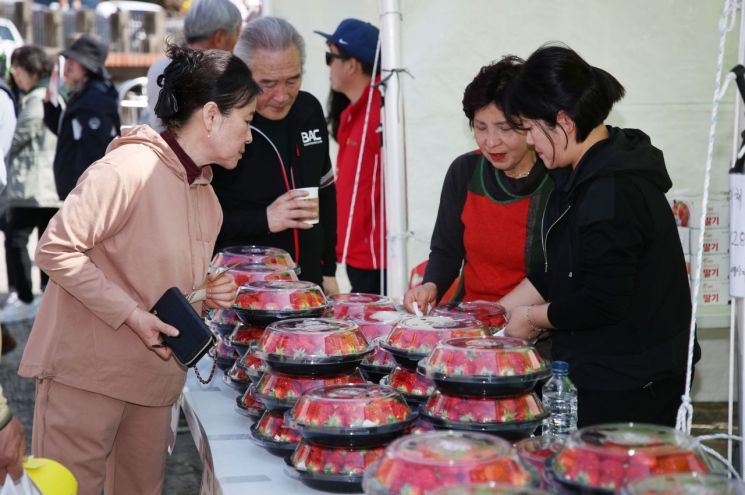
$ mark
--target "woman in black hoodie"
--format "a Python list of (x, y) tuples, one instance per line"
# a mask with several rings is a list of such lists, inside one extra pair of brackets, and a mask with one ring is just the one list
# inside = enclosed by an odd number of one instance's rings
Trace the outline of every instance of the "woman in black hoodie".
[(526, 61), (512, 88), (505, 115), (528, 132), (527, 140), (546, 165), (556, 184), (547, 204), (542, 223), (543, 269), (534, 271), (501, 301), (509, 311), (508, 335), (533, 339), (549, 331), (553, 341), (552, 358), (570, 363), (570, 376), (578, 389), (578, 426), (619, 421), (630, 421), (674, 425), (681, 396), (684, 391), (691, 304), (686, 268), (672, 213), (664, 195), (672, 185), (660, 150), (651, 145), (649, 137), (639, 130), (616, 128), (603, 124), (614, 103), (624, 97), (624, 88), (610, 73), (588, 64), (575, 52), (563, 46), (544, 46), (532, 54)]

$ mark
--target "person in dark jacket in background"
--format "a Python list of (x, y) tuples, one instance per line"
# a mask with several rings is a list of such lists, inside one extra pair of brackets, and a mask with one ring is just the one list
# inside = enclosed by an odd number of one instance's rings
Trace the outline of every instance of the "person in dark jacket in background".
[(590, 65), (568, 47), (547, 45), (530, 55), (516, 78), (505, 109), (508, 118), (528, 131), (528, 139), (555, 179), (555, 189), (546, 206), (542, 229), (544, 263), (500, 301), (508, 309), (507, 335), (533, 340), (547, 330), (553, 338), (552, 358), (570, 363), (570, 376), (578, 389), (578, 425), (633, 421), (673, 426), (684, 389), (691, 308), (691, 299), (685, 263), (672, 212), (664, 195), (672, 185), (662, 153), (641, 130), (611, 127), (603, 124), (615, 102), (624, 97), (625, 89), (610, 73)]
[(44, 105), (44, 120), (47, 127), (58, 137), (54, 166), (55, 182), (59, 199), (64, 200), (76, 184), (79, 178), (89, 165), (103, 156), (110, 141), (120, 134), (120, 120), (118, 110), (118, 95), (116, 90), (108, 80), (108, 74), (105, 68), (105, 62), (108, 52), (107, 46), (90, 35), (84, 34), (60, 54), (65, 57), (64, 76), (70, 95), (65, 108), (53, 97), (53, 90), (48, 90)]
[[(234, 170), (215, 169), (212, 184), (223, 209), (224, 220), (217, 244), (218, 249), (231, 245), (263, 245), (281, 248), (289, 252), (301, 269), (300, 278), (321, 285), (327, 294), (337, 294), (336, 269), (336, 196), (333, 171), (330, 160), (328, 134), (321, 104), (311, 94), (300, 91), (303, 63), (305, 59), (304, 40), (288, 21), (276, 17), (262, 17), (248, 23), (241, 33), (233, 52), (249, 66), (262, 91), (258, 96), (256, 113), (252, 126), (254, 138)], [(319, 187), (318, 200), (301, 199), (309, 193), (295, 190), (303, 187)], [(305, 223), (317, 217), (318, 224)]]

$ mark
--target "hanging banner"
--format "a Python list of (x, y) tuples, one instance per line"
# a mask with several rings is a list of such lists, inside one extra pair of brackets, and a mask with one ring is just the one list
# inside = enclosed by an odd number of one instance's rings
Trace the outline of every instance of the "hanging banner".
[(730, 262), (729, 273), (730, 297), (745, 297), (745, 175), (741, 173), (729, 173), (729, 199), (730, 217), (729, 221), (730, 243)]

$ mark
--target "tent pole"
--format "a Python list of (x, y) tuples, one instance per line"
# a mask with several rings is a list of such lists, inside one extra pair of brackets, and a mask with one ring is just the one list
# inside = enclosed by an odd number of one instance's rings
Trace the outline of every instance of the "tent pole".
[[(739, 435), (743, 437), (743, 425), (745, 425), (745, 297), (735, 297), (732, 301), (735, 311), (735, 328), (729, 331), (735, 332), (736, 342), (738, 397), (738, 415)], [(741, 96), (736, 96), (735, 100), (733, 148), (731, 164), (734, 166), (740, 146), (740, 136), (745, 124), (743, 116), (743, 102)], [(738, 49), (738, 64), (745, 64), (745, 10), (741, 2), (739, 9), (740, 13), (740, 27)], [(739, 461), (736, 467), (742, 477), (745, 472), (745, 446), (741, 442), (739, 452)], [(728, 455), (731, 449), (728, 444)], [(733, 419), (729, 416), (728, 423)]]
[(402, 19), (399, 0), (379, 0), (380, 33), (381, 39), (381, 76), (386, 81), (384, 97), (383, 120), (383, 129), (386, 207), (388, 238), (387, 243), (387, 295), (396, 298), (402, 297), (407, 290), (408, 276), (407, 248), (408, 236), (408, 217), (406, 179), (406, 167), (404, 137), (404, 117), (401, 79), (401, 74), (395, 71), (401, 68), (400, 31)]

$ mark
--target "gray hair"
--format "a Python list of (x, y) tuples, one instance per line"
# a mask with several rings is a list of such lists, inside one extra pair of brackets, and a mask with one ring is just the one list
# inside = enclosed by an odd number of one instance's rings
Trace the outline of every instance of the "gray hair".
[(239, 27), (242, 21), (241, 13), (235, 5), (229, 0), (195, 0), (187, 12), (184, 21), (184, 33), (187, 43), (210, 37), (214, 33), (220, 30), (229, 33), (236, 31)]
[(272, 52), (285, 50), (293, 46), (297, 47), (300, 54), (301, 68), (305, 64), (305, 46), (304, 39), (294, 27), (286, 20), (278, 17), (266, 16), (250, 21), (242, 30), (233, 53), (240, 58), (251, 68), (254, 51), (261, 49)]

